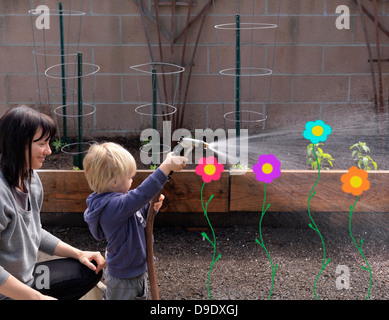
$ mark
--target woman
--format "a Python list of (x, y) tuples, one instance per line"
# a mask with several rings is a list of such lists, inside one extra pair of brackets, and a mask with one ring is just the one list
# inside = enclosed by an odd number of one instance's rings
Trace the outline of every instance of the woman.
[[(10, 110), (0, 119), (0, 293), (0, 299), (78, 299), (95, 286), (101, 277), (105, 261), (99, 252), (89, 252), (79, 250), (63, 242), (43, 229), (40, 220), (40, 210), (43, 199), (43, 189), (38, 175), (34, 170), (41, 168), (46, 156), (52, 154), (49, 144), (55, 133), (55, 125), (52, 119), (45, 115), (25, 106), (21, 106)], [(43, 252), (66, 258), (36, 263), (39, 250)]]

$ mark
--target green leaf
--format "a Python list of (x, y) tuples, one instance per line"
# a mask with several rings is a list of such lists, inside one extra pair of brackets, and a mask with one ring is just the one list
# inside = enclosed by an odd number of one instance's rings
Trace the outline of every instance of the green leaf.
[(202, 238), (204, 238), (210, 242), (212, 245), (212, 243), (208, 236), (204, 231), (203, 233), (200, 234), (204, 237)]
[(362, 147), (362, 148), (366, 153), (370, 152), (370, 150), (366, 145), (365, 143)]

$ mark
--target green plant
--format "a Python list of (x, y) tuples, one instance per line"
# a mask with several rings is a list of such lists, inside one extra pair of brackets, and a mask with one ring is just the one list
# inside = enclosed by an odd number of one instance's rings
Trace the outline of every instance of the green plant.
[[(312, 170), (317, 170), (319, 164), (320, 168), (328, 170), (333, 166), (332, 160), (333, 162), (334, 160), (330, 154), (326, 153), (324, 153), (322, 148), (318, 147), (325, 145), (322, 143), (318, 143), (314, 145), (312, 143), (307, 146), (307, 154), (308, 158), (307, 160), (307, 164), (310, 165)], [(313, 152), (313, 146), (315, 146), (315, 150), (316, 158)]]
[(248, 165), (247, 164), (243, 164), (237, 163), (239, 164), (233, 165), (231, 166), (231, 170), (232, 169), (247, 170), (248, 169)]
[(57, 138), (56, 140), (51, 143), (54, 148), (55, 148), (55, 152), (58, 153), (60, 152), (62, 148), (67, 144), (61, 140)]
[(150, 143), (151, 143), (152, 139), (150, 137), (149, 139), (141, 141), (140, 146), (142, 147)]
[(371, 166), (372, 164), (374, 166), (374, 170), (377, 170), (377, 163), (366, 153), (370, 153), (370, 149), (367, 145), (366, 142), (360, 142), (360, 141), (349, 148), (351, 149), (349, 150), (356, 149), (352, 151), (352, 156), (351, 156), (354, 161), (357, 161), (357, 165), (359, 169), (372, 170)]

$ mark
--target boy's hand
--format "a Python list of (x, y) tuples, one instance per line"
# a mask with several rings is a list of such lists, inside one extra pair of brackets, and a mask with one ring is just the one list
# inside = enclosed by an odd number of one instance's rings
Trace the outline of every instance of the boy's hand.
[(162, 194), (161, 194), (158, 200), (158, 202), (155, 202), (154, 205), (154, 211), (157, 211), (155, 212), (159, 211), (162, 206), (163, 202), (163, 201), (165, 198), (166, 197)]
[(160, 166), (160, 170), (164, 172), (167, 177), (169, 175), (171, 171), (176, 171), (174, 172), (180, 171), (186, 166), (186, 162), (188, 162), (188, 158), (181, 156), (173, 156), (172, 152), (167, 155), (167, 156), (165, 160)]

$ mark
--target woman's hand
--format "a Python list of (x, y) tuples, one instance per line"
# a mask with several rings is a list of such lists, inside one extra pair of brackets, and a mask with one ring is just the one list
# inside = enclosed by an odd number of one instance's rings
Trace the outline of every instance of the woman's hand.
[[(102, 268), (106, 268), (106, 262), (102, 255), (98, 252), (82, 251), (79, 255), (79, 261), (95, 272), (97, 275), (101, 270)], [(97, 263), (97, 267), (90, 261), (94, 261), (93, 260)]]
[[(67, 244), (60, 240), (53, 254), (62, 257), (67, 257), (77, 259), (83, 264), (89, 268), (97, 273), (99, 273), (101, 269), (106, 267), (106, 262), (102, 255), (98, 252), (84, 251), (79, 250)], [(97, 268), (91, 261), (93, 260), (97, 263)]]

